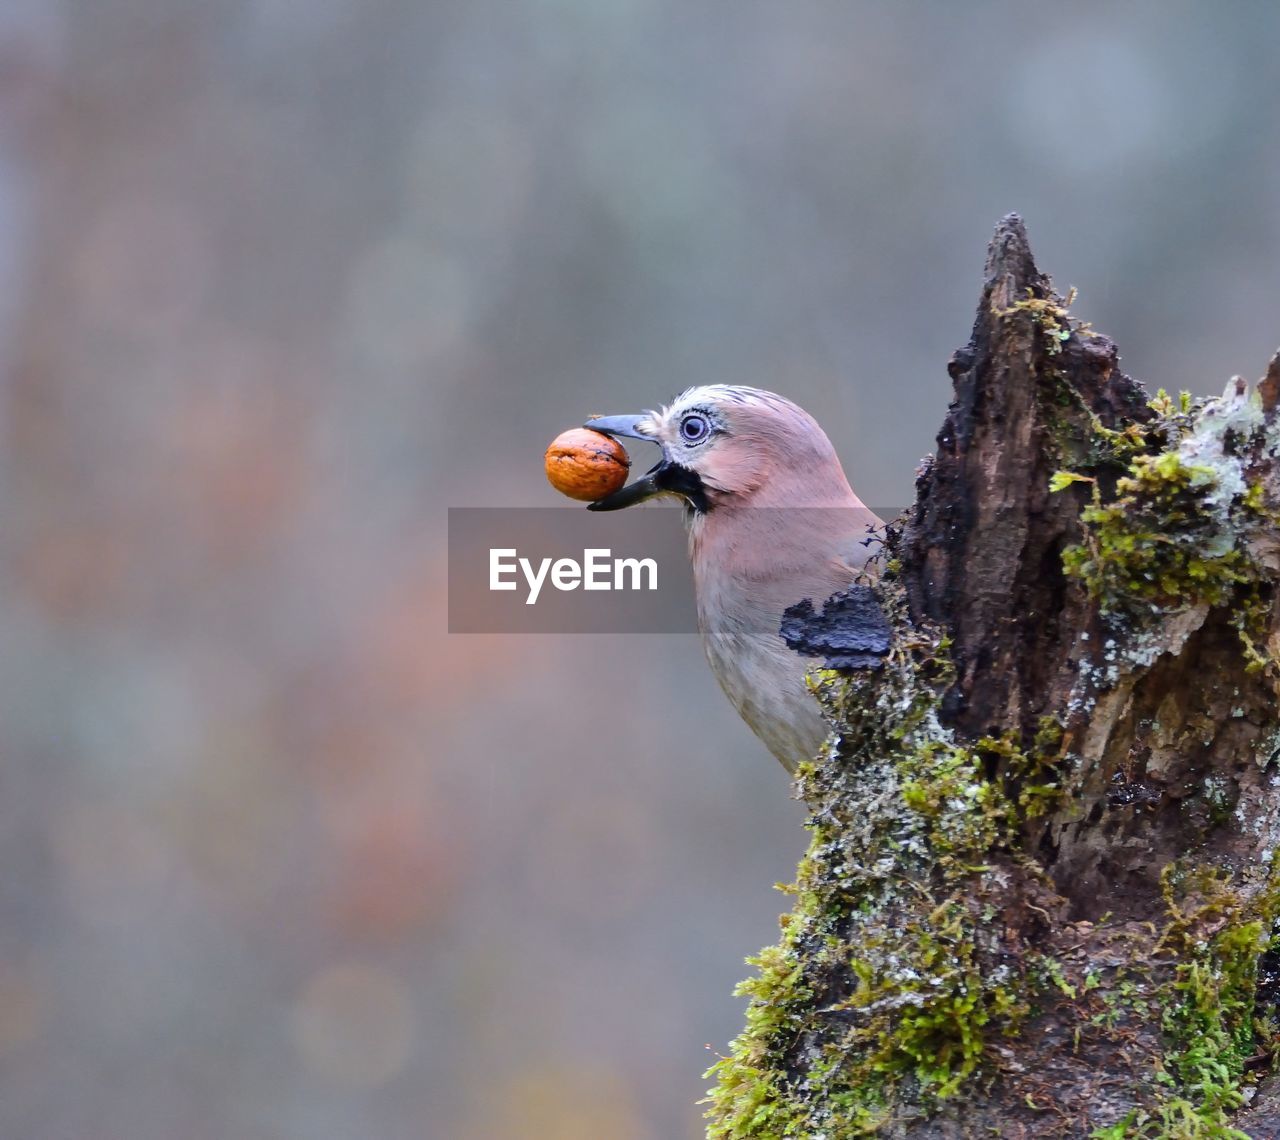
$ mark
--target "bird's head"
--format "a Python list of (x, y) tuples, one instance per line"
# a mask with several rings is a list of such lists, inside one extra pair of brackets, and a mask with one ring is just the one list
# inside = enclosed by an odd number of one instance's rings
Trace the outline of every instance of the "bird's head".
[(664, 408), (637, 415), (598, 417), (584, 426), (606, 434), (652, 441), (662, 449), (662, 459), (641, 478), (588, 506), (592, 511), (617, 510), (659, 496), (678, 496), (698, 516), (727, 504), (762, 506), (834, 506), (847, 504), (852, 494), (833, 447), (815, 419), (791, 401), (771, 392), (743, 386), (713, 385), (689, 389)]

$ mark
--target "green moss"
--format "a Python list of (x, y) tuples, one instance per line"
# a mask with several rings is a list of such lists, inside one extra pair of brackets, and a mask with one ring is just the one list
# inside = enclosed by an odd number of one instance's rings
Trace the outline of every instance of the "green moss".
[(733, 1055), (718, 1062), (706, 1075), (717, 1074), (720, 1082), (715, 1101), (721, 1112), (718, 1129), (712, 1135), (735, 1136), (777, 1136), (794, 1135), (784, 1118), (786, 1100), (770, 1067), (766, 1062), (766, 1042), (792, 1028), (795, 1007), (803, 1007), (809, 996), (800, 980), (801, 964), (783, 943), (782, 947), (769, 947), (747, 962), (759, 970), (756, 976), (741, 983), (735, 993), (749, 998), (746, 1032), (735, 1042)]
[(1158, 1015), (1165, 1048), (1156, 1065), (1149, 1102), (1109, 1127), (1094, 1130), (1095, 1140), (1248, 1140), (1247, 1135), (1231, 1126), (1230, 1116), (1244, 1104), (1249, 1062), (1269, 1054), (1274, 1047), (1269, 1026), (1256, 1007), (1259, 956), (1273, 944), (1272, 932), (1280, 909), (1280, 880), (1273, 865), (1260, 888), (1219, 868), (1169, 864), (1162, 873), (1162, 890), (1170, 918), (1151, 957), (1170, 963), (1169, 979), (1157, 987), (1136, 990), (1127, 971), (1122, 985), (1111, 990), (1104, 1024), (1114, 1026), (1119, 1015), (1111, 1012), (1140, 992), (1142, 1017)]
[[(1280, 892), (1214, 872), (1171, 868), (1164, 883), (1168, 919), (1153, 951), (1150, 933), (1139, 933), (1099, 960), (1129, 962), (1087, 969), (1032, 946), (1006, 943), (1009, 868), (1035, 869), (1020, 840), (1027, 823), (1057, 804), (1064, 735), (1060, 721), (1046, 716), (1026, 744), (1010, 734), (963, 745), (937, 721), (937, 700), (953, 677), (943, 641), (917, 632), (903, 636), (880, 674), (847, 678), (832, 672), (816, 674), (814, 687), (841, 735), (835, 752), (799, 772), (801, 791), (812, 806), (810, 847), (799, 868), (780, 942), (751, 960), (757, 973), (737, 991), (749, 999), (746, 1028), (710, 1072), (709, 1137), (737, 1140), (820, 1135), (830, 1140), (869, 1135), (1000, 1077), (997, 1044), (1067, 999), (1077, 1011), (1076, 1041), (1104, 1040), (1127, 1049), (1144, 1026), (1155, 1068), (1146, 1082), (1135, 1080), (1136, 1108), (1099, 1137), (1230, 1137), (1228, 1116), (1241, 1104), (1248, 1060), (1260, 1046), (1253, 1002), (1257, 958), (1267, 943)], [(884, 594), (892, 620), (902, 623), (901, 601), (889, 587)]]
[[(1251, 669), (1265, 669), (1270, 662), (1261, 647), (1270, 610), (1269, 572), (1258, 563), (1253, 552), (1254, 538), (1280, 525), (1280, 517), (1268, 502), (1264, 487), (1250, 472), (1258, 458), (1274, 455), (1276, 441), (1267, 438), (1257, 397), (1231, 386), (1222, 398), (1195, 404), (1185, 392), (1177, 401), (1162, 391), (1150, 404), (1156, 418), (1140, 428), (1132, 423), (1122, 432), (1111, 431), (1094, 422), (1091, 429), (1097, 444), (1084, 470), (1058, 470), (1050, 480), (1050, 491), (1060, 493), (1077, 486), (1088, 487), (1089, 497), (1080, 512), (1082, 539), (1063, 552), (1065, 573), (1083, 582), (1105, 614), (1138, 622), (1192, 606), (1230, 607)], [(1118, 479), (1108, 473), (1118, 467)]]
[(1116, 968), (1104, 981), (1100, 978), (1087, 989), (1098, 991), (1087, 1015), (1089, 1026), (1104, 1033), (1112, 1033), (1122, 1024), (1134, 1019), (1144, 1023), (1150, 1019), (1153, 1011), (1152, 988), (1145, 977), (1137, 971), (1122, 966)]
[(1152, 1110), (1140, 1109), (1134, 1111), (1112, 1126), (1095, 1130), (1091, 1135), (1096, 1140), (1251, 1140), (1247, 1134), (1227, 1125), (1207, 1122), (1201, 1114), (1196, 1104), (1182, 1097), (1173, 1097), (1162, 1102)]
[[(1135, 456), (1116, 486), (1116, 497), (1105, 503), (1097, 499), (1081, 512), (1085, 540), (1064, 553), (1065, 572), (1084, 581), (1091, 593), (1110, 609), (1133, 608), (1135, 603), (1149, 603), (1163, 609), (1205, 603), (1216, 606), (1227, 603), (1239, 586), (1252, 583), (1258, 577), (1248, 557), (1235, 539), (1230, 521), (1204, 509), (1205, 498), (1218, 487), (1220, 474), (1207, 464), (1189, 462), (1177, 450)], [(1059, 490), (1064, 485), (1059, 479), (1052, 485)], [(1240, 509), (1249, 509), (1241, 498)]]
[(1063, 345), (1070, 337), (1074, 328), (1083, 329), (1088, 327), (1072, 320), (1069, 315), (1069, 309), (1076, 296), (1075, 289), (1070, 290), (1067, 297), (1060, 302), (1056, 297), (1036, 298), (1034, 291), (1028, 286), (1027, 297), (998, 312), (1001, 317), (1023, 312), (1029, 315), (1042, 332), (1046, 355), (1055, 356), (1061, 352)]
[[(709, 1073), (717, 1082), (709, 1097), (709, 1136), (732, 1139), (822, 1135), (832, 1140), (869, 1134), (882, 1126), (905, 1096), (926, 1109), (954, 1096), (990, 1072), (991, 1041), (1017, 1031), (1029, 1010), (1025, 970), (1001, 943), (1001, 866), (1017, 852), (1025, 820), (1043, 812), (1059, 793), (1051, 772), (1063, 738), (1060, 724), (1048, 717), (1027, 747), (1011, 736), (962, 746), (937, 721), (936, 702), (953, 677), (943, 639), (919, 636), (903, 637), (880, 673), (850, 678), (826, 671), (814, 675), (817, 695), (841, 730), (838, 755), (821, 764), (802, 766), (798, 779), (811, 808), (811, 844), (791, 888), (795, 906), (784, 921), (781, 943), (751, 960), (758, 973), (738, 990), (750, 999), (746, 1029)], [(884, 595), (894, 620), (903, 622), (902, 601), (889, 588)]]
[[(1257, 983), (1257, 961), (1268, 945), (1276, 905), (1271, 893), (1265, 892), (1249, 905), (1242, 902), (1225, 872), (1207, 872), (1197, 890), (1201, 899), (1198, 912), (1187, 914), (1174, 897), (1173, 875), (1165, 874), (1166, 899), (1175, 918), (1167, 937), (1180, 959), (1161, 1021), (1170, 1045), (1165, 1064), (1176, 1086), (1208, 1126), (1226, 1127), (1228, 1114), (1243, 1105), (1241, 1086), (1247, 1060), (1255, 1053), (1254, 1013)], [(1227, 923), (1221, 931), (1206, 939), (1202, 930), (1205, 923)]]

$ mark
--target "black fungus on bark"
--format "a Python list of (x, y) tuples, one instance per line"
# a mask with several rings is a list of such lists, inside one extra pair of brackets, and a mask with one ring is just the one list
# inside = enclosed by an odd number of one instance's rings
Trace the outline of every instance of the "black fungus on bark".
[(811, 599), (805, 599), (784, 611), (780, 632), (788, 647), (803, 655), (820, 658), (829, 669), (863, 669), (879, 667), (891, 645), (891, 629), (873, 590), (866, 585), (852, 585), (846, 590), (827, 599), (818, 612)]

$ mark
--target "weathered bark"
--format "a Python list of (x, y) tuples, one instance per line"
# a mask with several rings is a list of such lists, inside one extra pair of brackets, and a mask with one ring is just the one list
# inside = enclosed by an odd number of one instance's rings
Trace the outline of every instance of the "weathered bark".
[[(1057, 469), (1089, 466), (1111, 493), (1126, 464), (1089, 455), (1097, 433), (1084, 408), (1112, 430), (1153, 421), (1147, 392), (1118, 370), (1118, 354), (1110, 339), (1076, 327), (1049, 357), (1043, 319), (1061, 304), (1036, 268), (1019, 218), (1002, 222), (990, 247), (984, 292), (971, 342), (950, 363), (957, 391), (902, 538), (903, 575), (913, 614), (941, 624), (951, 635), (958, 677), (944, 698), (944, 718), (970, 739), (1014, 729), (1029, 740), (1041, 716), (1061, 716), (1071, 752), (1085, 762), (1065, 789), (1062, 805), (1039, 824), (1037, 853), (1076, 917), (1092, 919), (1108, 911), (1153, 921), (1163, 913), (1158, 874), (1171, 860), (1209, 842), (1220, 859), (1248, 860), (1259, 856), (1258, 836), (1235, 827), (1207, 827), (1195, 812), (1211, 773), (1230, 782), (1225, 794), (1233, 810), (1243, 795), (1267, 798), (1267, 775), (1253, 760), (1261, 732), (1277, 727), (1272, 673), (1248, 669), (1229, 603), (1212, 610), (1188, 597), (1170, 598), (1166, 614), (1140, 623), (1131, 612), (1111, 619), (1063, 569), (1063, 550), (1083, 540), (1079, 518), (1088, 485), (1052, 494), (1049, 481)], [(1270, 455), (1256, 459), (1256, 478), (1276, 478)], [(1150, 662), (1131, 660), (1135, 639)], [(1240, 542), (1257, 544), (1257, 537), (1241, 533)]]
[(815, 834), (781, 944), (761, 955), (747, 1030), (718, 1069), (710, 1116), (714, 1136), (1091, 1136), (1228, 1136), (1232, 1117), (1253, 1136), (1280, 1135), (1280, 1093), (1254, 1081), (1270, 1065), (1277, 981), (1268, 967), (1280, 890), (1273, 868), (1280, 823), (1275, 771), (1280, 752), (1276, 579), (1280, 576), (1280, 353), (1256, 393), (1234, 380), (1222, 399), (1197, 405), (1151, 396), (1119, 370), (1115, 345), (1072, 319), (1034, 263), (1021, 220), (1011, 215), (996, 229), (972, 339), (950, 362), (956, 394), (909, 513), (889, 530), (876, 591), (894, 626), (897, 649), (881, 670), (823, 674), (818, 688), (835, 730), (830, 753), (799, 777)]

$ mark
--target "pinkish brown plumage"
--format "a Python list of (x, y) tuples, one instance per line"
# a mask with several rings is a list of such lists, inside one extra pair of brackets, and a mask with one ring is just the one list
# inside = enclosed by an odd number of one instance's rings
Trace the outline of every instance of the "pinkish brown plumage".
[(827, 730), (804, 676), (815, 662), (788, 649), (778, 632), (785, 609), (807, 597), (817, 605), (848, 586), (867, 561), (866, 528), (880, 521), (853, 493), (830, 441), (814, 419), (792, 402), (774, 393), (747, 387), (716, 385), (688, 389), (667, 407), (641, 415), (598, 418), (588, 423), (594, 430), (652, 441), (662, 448), (663, 460), (647, 475), (589, 507), (595, 510), (613, 510), (665, 494), (685, 501), (701, 635), (713, 672), (741, 716), (789, 771), (819, 752)]

